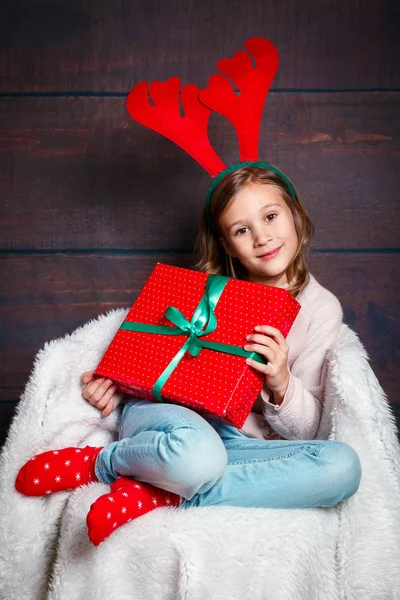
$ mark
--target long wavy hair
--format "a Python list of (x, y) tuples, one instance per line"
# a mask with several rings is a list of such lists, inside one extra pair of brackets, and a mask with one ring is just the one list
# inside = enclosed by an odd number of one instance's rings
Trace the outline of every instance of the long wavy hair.
[(194, 246), (195, 261), (195, 268), (209, 274), (218, 274), (248, 281), (248, 273), (239, 260), (228, 255), (220, 242), (219, 237), (223, 237), (223, 233), (219, 223), (220, 216), (231, 201), (246, 186), (253, 183), (271, 185), (275, 186), (280, 192), (284, 201), (291, 211), (298, 240), (298, 245), (296, 253), (286, 270), (286, 276), (289, 283), (288, 291), (296, 297), (299, 293), (309, 282), (309, 270), (306, 260), (314, 230), (312, 221), (296, 188), (293, 186), (297, 198), (293, 199), (285, 182), (273, 171), (263, 168), (245, 166), (225, 176), (216, 187), (211, 198), (209, 210), (212, 227), (207, 218), (206, 209), (204, 209), (200, 222)]

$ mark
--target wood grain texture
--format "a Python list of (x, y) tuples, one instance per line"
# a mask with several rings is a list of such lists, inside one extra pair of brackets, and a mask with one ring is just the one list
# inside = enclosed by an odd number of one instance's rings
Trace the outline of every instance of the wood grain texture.
[(246, 39), (253, 36), (268, 37), (279, 49), (280, 67), (274, 83), (276, 88), (321, 89), (399, 88), (399, 72), (393, 60), (399, 49), (398, 36), (399, 6), (396, 0), (370, 0), (364, 2), (329, 0), (286, 0), (282, 2), (261, 2), (257, 0), (214, 0), (210, 2), (171, 0), (136, 0), (132, 2), (125, 0), (87, 0), (84, 4), (79, 0), (20, 0), (3, 4), (0, 25), (0, 92), (86, 91), (127, 91), (131, 85), (142, 79), (164, 79), (177, 74), (185, 83), (192, 82), (204, 87), (211, 74), (215, 72), (217, 59), (231, 56), (242, 48)]
[[(132, 121), (126, 112), (124, 98), (2, 98), (0, 102), (0, 194), (3, 200), (0, 217), (0, 248), (7, 250), (22, 249), (185, 249), (191, 251), (199, 218), (204, 207), (205, 197), (211, 178), (198, 164), (172, 142)], [(397, 117), (400, 93), (364, 93), (328, 94), (284, 93), (271, 95), (268, 100), (261, 131), (260, 157), (280, 167), (297, 186), (316, 224), (314, 248), (398, 248), (400, 233), (398, 193), (400, 186), (400, 125)], [(236, 137), (232, 126), (224, 119), (214, 117), (210, 124), (210, 137), (216, 149), (228, 165), (238, 159)]]
[[(0, 369), (1, 384), (0, 399), (13, 400), (19, 396), (26, 382), (35, 354), (45, 342), (71, 332), (91, 318), (114, 308), (130, 306), (154, 267), (157, 261), (190, 268), (193, 264), (191, 255), (84, 255), (10, 256), (2, 259), (8, 283), (1, 300), (0, 319), (3, 324), (3, 334), (0, 339), (0, 351), (4, 357)], [(399, 269), (399, 255), (323, 253), (310, 255), (309, 260), (311, 270), (318, 280), (339, 298), (343, 306), (345, 322), (357, 332), (370, 357), (372, 366), (391, 403), (400, 405), (398, 395), (398, 355), (400, 344), (399, 280), (397, 276)]]
[[(125, 96), (135, 82), (179, 76), (184, 84), (193, 82), (204, 88), (220, 57), (232, 57), (252, 35), (267, 37), (278, 47), (280, 65), (264, 110), (259, 156), (281, 168), (298, 187), (317, 227), (309, 263), (316, 278), (341, 299), (346, 322), (358, 333), (370, 356), (371, 364), (400, 421), (400, 403), (397, 392), (399, 339), (399, 247), (400, 129), (398, 117), (400, 77), (395, 58), (399, 53), (399, 4), (394, 0), (370, 0), (364, 3), (314, 0), (275, 2), (231, 0), (196, 1), (100, 0), (17, 0), (1, 6), (0, 37), (0, 318), (0, 445), (31, 369), (34, 356), (47, 340), (60, 337), (107, 310), (131, 304), (157, 261), (191, 267), (191, 251), (210, 178), (194, 161), (172, 143), (132, 121), (125, 110)], [(210, 124), (210, 139), (223, 160), (230, 164), (237, 161), (237, 141), (232, 125), (213, 114)]]
[(0, 402), (0, 449), (3, 444), (6, 438), (7, 432), (16, 410), (17, 402), (17, 397), (15, 401), (9, 402)]

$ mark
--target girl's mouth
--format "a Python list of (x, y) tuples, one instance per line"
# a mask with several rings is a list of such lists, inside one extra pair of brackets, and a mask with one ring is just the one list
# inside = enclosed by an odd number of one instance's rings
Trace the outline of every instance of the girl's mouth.
[(263, 260), (269, 260), (277, 256), (278, 255), (281, 248), (282, 247), (280, 247), (269, 253), (267, 253), (258, 257), (259, 258)]

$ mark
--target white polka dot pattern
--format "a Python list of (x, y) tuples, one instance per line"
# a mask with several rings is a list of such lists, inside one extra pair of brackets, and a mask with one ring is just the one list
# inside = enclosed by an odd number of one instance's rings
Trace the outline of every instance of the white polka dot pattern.
[[(181, 404), (198, 411), (220, 417), (241, 428), (263, 385), (264, 376), (245, 363), (245, 358), (202, 348), (198, 357), (186, 353), (161, 390), (164, 401)], [(242, 347), (247, 343), (245, 337), (252, 332), (256, 325), (270, 325), (279, 329), (286, 337), (300, 309), (300, 303), (285, 289), (230, 278), (215, 309), (218, 326), (215, 331), (200, 339), (234, 345)], [(157, 401), (151, 391), (155, 382), (188, 338), (182, 335), (175, 336), (119, 330), (112, 341), (96, 370), (97, 374), (112, 379), (123, 392), (142, 398)], [(163, 316), (169, 306), (175, 306), (190, 321), (204, 293), (208, 274), (196, 271), (157, 263), (145, 285), (128, 314), (126, 320), (175, 327)]]

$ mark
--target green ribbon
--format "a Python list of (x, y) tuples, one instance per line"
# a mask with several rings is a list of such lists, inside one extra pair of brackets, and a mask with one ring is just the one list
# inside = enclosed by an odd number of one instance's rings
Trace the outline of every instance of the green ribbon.
[(164, 316), (176, 326), (174, 327), (153, 325), (136, 322), (124, 321), (119, 329), (124, 330), (169, 335), (185, 335), (190, 336), (154, 384), (152, 391), (158, 401), (163, 402), (161, 395), (162, 388), (187, 351), (194, 357), (198, 356), (202, 348), (208, 349), (252, 359), (263, 364), (267, 363), (266, 359), (258, 353), (246, 351), (238, 346), (216, 342), (202, 341), (200, 338), (214, 331), (217, 327), (217, 321), (214, 310), (227, 283), (230, 278), (220, 275), (208, 275), (205, 292), (190, 321), (175, 307), (169, 305)]

